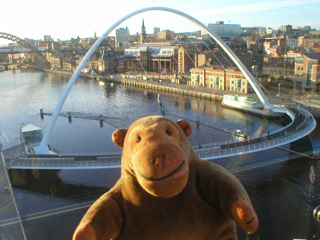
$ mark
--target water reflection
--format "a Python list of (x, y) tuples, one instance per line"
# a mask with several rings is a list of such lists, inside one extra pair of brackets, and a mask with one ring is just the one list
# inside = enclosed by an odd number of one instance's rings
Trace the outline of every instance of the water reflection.
[[(319, 223), (312, 218), (312, 210), (306, 206), (316, 204), (320, 188), (318, 162), (305, 157), (295, 157), (298, 155), (276, 148), (271, 150), (221, 159), (215, 161), (239, 176), (240, 181), (244, 184), (260, 217), (260, 226), (259, 233), (260, 239), (319, 239)], [(98, 169), (94, 170), (63, 170), (59, 171), (19, 170), (10, 170), (10, 177), (14, 187), (14, 192), (28, 237), (28, 239), (70, 239), (74, 229), (91, 203), (114, 184), (120, 174), (120, 169)], [(78, 119), (73, 119), (71, 125), (65, 118), (59, 118), (50, 141), (51, 145), (65, 153), (80, 152), (118, 152), (122, 151), (111, 142), (111, 135), (116, 127), (127, 127), (138, 118), (149, 115), (161, 114), (157, 98), (158, 92), (124, 87), (118, 84), (107, 83), (101, 87), (96, 80), (78, 79), (69, 96), (62, 112), (69, 111), (108, 116), (110, 123), (100, 127), (98, 122)], [(45, 129), (51, 117), (39, 118), (39, 109), (43, 107), (46, 112), (52, 112), (67, 82), (68, 77), (55, 74), (28, 72), (17, 70), (14, 76), (7, 72), (1, 72), (0, 92), (1, 110), (0, 120), (8, 135), (10, 141), (18, 139), (21, 122), (29, 122)], [(233, 139), (228, 133), (211, 128), (215, 127), (228, 130), (245, 129), (248, 135), (253, 136), (279, 128), (283, 122), (271, 121), (226, 108), (222, 108), (218, 102), (171, 94), (161, 93), (163, 102), (166, 107), (166, 115), (174, 120), (184, 118), (192, 120), (193, 132), (189, 139), (191, 144), (219, 142)], [(283, 148), (310, 153), (311, 147), (320, 147), (320, 130), (318, 127), (310, 136), (312, 140), (306, 139)], [(310, 167), (315, 169), (315, 185), (310, 185)], [(198, 118), (210, 128), (202, 125), (198, 128), (195, 122)], [(243, 233), (239, 231), (240, 239), (245, 239)], [(310, 202), (310, 198), (314, 193), (314, 198)], [(270, 164), (274, 159), (278, 162)]]
[[(237, 169), (229, 169), (237, 175), (248, 191), (260, 219), (259, 239), (316, 239), (312, 236), (319, 236), (319, 223), (312, 218), (312, 210), (306, 207), (305, 202), (311, 197), (309, 173), (311, 165), (318, 169), (316, 160), (295, 157), (289, 153), (279, 150), (266, 152), (268, 156), (287, 159), (282, 162), (264, 166), (255, 165), (255, 158), (264, 163), (269, 157), (256, 154), (217, 160), (220, 164), (227, 167), (242, 162)], [(86, 210), (92, 203), (96, 199), (110, 187), (120, 175), (119, 171), (105, 170), (80, 170), (44, 171), (22, 170), (10, 170), (10, 176), (14, 185), (17, 198), (29, 239), (70, 239), (74, 229)], [(245, 235), (239, 230), (239, 239), (245, 239)], [(316, 178), (315, 186), (319, 186), (319, 179)], [(37, 227), (41, 229), (37, 232)]]
[[(311, 210), (306, 207), (303, 203), (310, 197), (309, 194), (310, 183), (307, 179), (310, 166), (315, 163), (313, 161), (299, 158), (287, 161), (278, 166), (267, 167), (259, 170), (259, 178), (255, 177), (253, 182), (251, 177), (253, 173), (249, 171), (245, 172), (245, 176), (239, 173), (241, 181), (245, 183), (247, 190), (251, 193), (252, 199), (260, 217), (260, 224), (259, 235), (266, 239), (315, 239), (311, 236), (315, 235), (319, 237), (319, 226), (317, 222), (312, 219)], [(269, 229), (275, 229), (272, 231)]]
[(120, 170), (96, 170), (92, 171), (70, 170), (63, 170), (59, 171), (51, 170), (10, 170), (10, 178), (14, 188), (14, 192), (26, 232), (29, 239), (50, 239), (54, 240), (59, 239), (70, 239), (75, 228), (81, 218), (90, 205), (113, 185), (120, 175)]
[(94, 193), (102, 193), (108, 190), (108, 188), (102, 187), (92, 187), (79, 184), (71, 184), (64, 182), (59, 176), (59, 172), (62, 170), (40, 170), (36, 169), (30, 170), (20, 170), (10, 169), (9, 172), (12, 184), (14, 188), (21, 189), (46, 195), (53, 197), (72, 198)]

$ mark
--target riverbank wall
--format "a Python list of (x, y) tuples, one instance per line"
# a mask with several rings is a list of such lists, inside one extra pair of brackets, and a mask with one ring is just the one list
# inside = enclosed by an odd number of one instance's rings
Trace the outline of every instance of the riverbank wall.
[[(111, 76), (94, 75), (85, 73), (81, 73), (79, 77), (89, 78), (95, 80), (113, 83), (118, 83), (128, 87), (138, 88), (147, 90), (156, 91), (160, 93), (178, 94), (184, 96), (188, 96), (215, 101), (222, 101), (223, 95), (217, 94), (213, 92), (214, 89), (203, 88), (199, 87), (194, 87), (186, 84), (182, 84), (167, 82), (162, 82), (151, 80), (145, 80), (138, 78), (130, 78), (126, 75), (109, 75)], [(59, 74), (64, 75), (72, 76), (73, 72), (62, 71), (52, 70), (46, 70), (46, 72), (50, 72)]]
[(148, 90), (152, 90), (160, 92), (175, 94), (178, 94), (184, 96), (190, 96), (199, 98), (204, 99), (218, 101), (222, 101), (223, 96), (199, 91), (191, 89), (184, 89), (181, 85), (181, 89), (176, 83), (175, 86), (165, 85), (160, 85), (151, 83), (147, 83), (139, 82), (128, 80), (120, 80), (121, 84), (125, 85), (126, 86), (144, 89)]

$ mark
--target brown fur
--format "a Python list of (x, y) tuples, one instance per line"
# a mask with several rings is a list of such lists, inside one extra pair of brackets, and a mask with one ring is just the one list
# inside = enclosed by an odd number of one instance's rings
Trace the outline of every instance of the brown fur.
[(191, 133), (191, 125), (182, 119), (176, 123), (169, 119), (161, 116), (153, 116), (138, 120), (131, 125), (129, 130), (119, 129), (114, 132), (112, 138), (116, 145), (123, 147), (121, 177), (113, 188), (98, 199), (89, 209), (81, 221), (73, 236), (73, 240), (92, 239), (148, 239), (152, 240), (161, 239), (171, 240), (182, 239), (237, 239), (235, 227), (235, 222), (246, 232), (251, 233), (255, 232), (258, 226), (258, 220), (245, 189), (235, 177), (222, 167), (199, 159), (190, 146), (187, 138)]

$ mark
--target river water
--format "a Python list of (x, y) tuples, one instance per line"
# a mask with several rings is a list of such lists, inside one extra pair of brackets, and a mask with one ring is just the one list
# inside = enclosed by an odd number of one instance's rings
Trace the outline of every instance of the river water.
[[(281, 149), (274, 149), (257, 153), (215, 160), (238, 176), (248, 192), (260, 219), (259, 239), (320, 239), (319, 223), (312, 218), (312, 207), (318, 203), (316, 198), (319, 193), (319, 167), (317, 161), (304, 157), (298, 157)], [(113, 185), (120, 175), (120, 169), (99, 169), (95, 170), (9, 170), (10, 177), (28, 239), (70, 239), (77, 224), (91, 203)], [(73, 118), (71, 123), (64, 117), (59, 118), (48, 143), (63, 153), (119, 153), (122, 151), (111, 142), (111, 134), (117, 128), (127, 128), (135, 120), (144, 116), (161, 114), (157, 100), (158, 92), (129, 88), (116, 84), (106, 83), (102, 86), (98, 81), (79, 78), (65, 102), (62, 112), (72, 112), (87, 115), (102, 115), (108, 117), (107, 122), (101, 127), (99, 121)], [(47, 113), (52, 113), (69, 79), (61, 74), (16, 70), (15, 73), (8, 71), (0, 72), (0, 119), (1, 141), (4, 146), (19, 142), (19, 129), (23, 123), (31, 123), (45, 130), (49, 123), (51, 116), (46, 116), (41, 120), (39, 113), (41, 108)], [(166, 110), (166, 116), (176, 120), (180, 118), (188, 119), (192, 124), (193, 132), (189, 139), (192, 145), (232, 140), (231, 134), (215, 129), (216, 128), (229, 131), (242, 130), (252, 137), (279, 128), (281, 123), (275, 120), (269, 120), (221, 107), (220, 103), (196, 98), (160, 93)], [(284, 146), (296, 150), (302, 146), (312, 146), (316, 148), (320, 146), (319, 132), (317, 128), (309, 137), (296, 144)], [(311, 166), (315, 168), (316, 176), (315, 184), (311, 184), (309, 178)], [(198, 119), (210, 127), (197, 127), (194, 122)], [(279, 159), (277, 164), (267, 165), (270, 159)], [(245, 235), (239, 230), (239, 239), (245, 239)]]

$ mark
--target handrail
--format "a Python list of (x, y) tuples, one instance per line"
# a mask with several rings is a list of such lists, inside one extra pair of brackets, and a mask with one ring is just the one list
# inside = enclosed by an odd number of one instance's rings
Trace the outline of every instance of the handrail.
[[(212, 160), (218, 158), (233, 156), (241, 154), (250, 153), (269, 149), (286, 144), (301, 138), (313, 131), (316, 126), (316, 122), (310, 113), (302, 108), (297, 108), (297, 114), (288, 109), (283, 108), (283, 111), (286, 111), (290, 118), (296, 121), (290, 123), (289, 127), (280, 128), (268, 134), (264, 134), (255, 138), (251, 138), (244, 142), (228, 141), (221, 143), (216, 143), (202, 144), (200, 148), (194, 148), (195, 153), (204, 160)], [(71, 156), (71, 155), (58, 157), (54, 156), (43, 158), (35, 158), (29, 157), (30, 158), (18, 157), (18, 160), (13, 159), (7, 160), (7, 164), (8, 168), (37, 169), (69, 169), (92, 168), (119, 168), (121, 165), (121, 154), (117, 155), (91, 155), (85, 156), (94, 159), (89, 161), (75, 159), (80, 155)], [(282, 131), (284, 133), (279, 136), (271, 136)], [(297, 126), (292, 126), (296, 122)], [(233, 143), (233, 146), (227, 146)], [(302, 117), (298, 115), (304, 115)]]
[[(60, 159), (56, 161), (59, 158), (42, 158), (41, 160), (38, 158), (34, 159), (30, 158), (19, 158), (21, 159), (16, 161), (14, 160), (8, 161), (8, 168), (41, 169), (63, 169), (98, 168), (119, 168), (121, 165), (121, 159), (120, 155), (118, 156), (108, 156), (98, 157), (97, 160), (85, 161), (78, 161), (70, 160), (70, 158)], [(203, 160), (212, 160), (218, 158), (233, 156), (245, 153), (250, 153), (270, 149), (275, 147), (280, 146), (298, 139), (308, 134), (315, 128), (316, 124), (314, 118), (312, 123), (297, 132), (289, 133), (280, 137), (263, 141), (264, 142), (253, 143), (248, 145), (238, 146), (231, 148), (222, 149), (217, 147), (204, 148), (195, 150), (196, 154)]]

